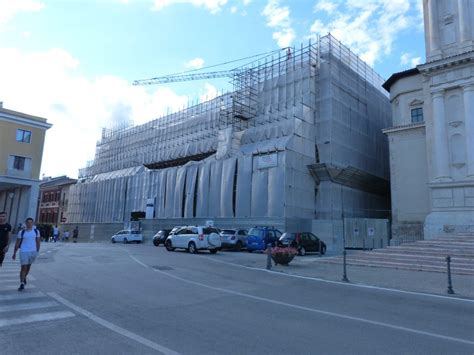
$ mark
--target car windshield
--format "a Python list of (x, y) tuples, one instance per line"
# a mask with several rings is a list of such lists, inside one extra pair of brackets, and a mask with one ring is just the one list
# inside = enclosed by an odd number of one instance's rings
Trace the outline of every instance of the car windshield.
[(235, 234), (235, 230), (225, 229), (220, 233), (225, 234)]
[(259, 228), (253, 228), (249, 231), (248, 235), (251, 236), (263, 237), (264, 233), (263, 235), (263, 230)]
[(283, 234), (280, 238), (280, 240), (291, 240), (295, 239), (295, 233), (283, 233)]

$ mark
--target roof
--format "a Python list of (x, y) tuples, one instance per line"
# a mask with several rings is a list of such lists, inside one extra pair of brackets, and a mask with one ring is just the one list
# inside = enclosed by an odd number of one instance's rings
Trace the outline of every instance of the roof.
[(399, 72), (392, 74), (382, 86), (383, 88), (389, 92), (391, 87), (394, 83), (400, 79), (418, 74), (420, 72), (419, 71), (416, 67), (405, 71)]
[(51, 187), (60, 186), (65, 185), (74, 184), (78, 181), (75, 179), (73, 179), (66, 176), (61, 176), (52, 178), (40, 183), (40, 187), (43, 189)]

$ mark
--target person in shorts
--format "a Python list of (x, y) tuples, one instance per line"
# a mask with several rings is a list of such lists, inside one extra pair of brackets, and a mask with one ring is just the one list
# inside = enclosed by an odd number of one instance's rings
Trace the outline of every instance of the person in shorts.
[(27, 218), (25, 222), (26, 226), (25, 229), (21, 230), (18, 234), (12, 258), (15, 260), (17, 251), (20, 250), (20, 261), (21, 265), (20, 276), (20, 285), (17, 291), (23, 291), (27, 282), (27, 276), (30, 271), (31, 267), (35, 260), (37, 256), (40, 249), (41, 237), (40, 232), (34, 226), (34, 222), (33, 218)]
[(8, 251), (8, 249), (10, 238), (12, 228), (10, 224), (8, 223), (7, 222), (7, 216), (6, 212), (2, 211), (1, 213), (0, 211), (0, 267), (2, 266), (6, 252)]

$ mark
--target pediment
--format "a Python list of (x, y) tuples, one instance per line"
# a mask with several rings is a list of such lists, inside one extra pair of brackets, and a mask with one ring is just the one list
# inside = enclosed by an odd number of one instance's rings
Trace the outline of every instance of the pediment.
[(416, 99), (412, 100), (409, 104), (411, 106), (418, 106), (423, 105), (423, 101), (422, 101), (418, 99)]

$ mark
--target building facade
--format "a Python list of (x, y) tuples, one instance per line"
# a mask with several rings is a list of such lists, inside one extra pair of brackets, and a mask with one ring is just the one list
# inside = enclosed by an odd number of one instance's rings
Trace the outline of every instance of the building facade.
[(72, 179), (65, 176), (59, 176), (61, 177), (45, 178), (44, 177), (40, 185), (38, 205), (38, 210), (36, 220), (39, 223), (47, 223), (57, 225), (69, 222), (68, 213), (69, 194), (70, 186), (76, 183), (77, 179)]
[(234, 91), (174, 114), (159, 118), (139, 126), (104, 132), (98, 144), (94, 161), (80, 172), (78, 183), (70, 188), (70, 223), (120, 222), (128, 220), (131, 212), (153, 208), (156, 219), (209, 219), (224, 218), (228, 221), (254, 223), (256, 218), (261, 224), (278, 222), (287, 231), (296, 219), (308, 221), (310, 230), (313, 220), (340, 221), (342, 217), (376, 217), (375, 212), (389, 210), (389, 174), (387, 141), (381, 130), (391, 124), (390, 104), (381, 77), (332, 36), (328, 35), (312, 43), (261, 63), (256, 63), (239, 72), (234, 79)]
[(426, 62), (411, 70), (394, 74), (383, 86), (390, 91), (394, 125), (383, 131), (389, 136), (390, 154), (393, 224), (393, 236), (402, 236), (418, 234), (428, 239), (441, 235), (452, 233), (474, 232), (474, 9), (472, 1), (424, 0), (424, 14)]
[(5, 109), (1, 104), (0, 109), (0, 209), (8, 212), (8, 218), (13, 227), (17, 226), (27, 218), (36, 216), (40, 180), (39, 179), (46, 131), (52, 126), (43, 118)]

